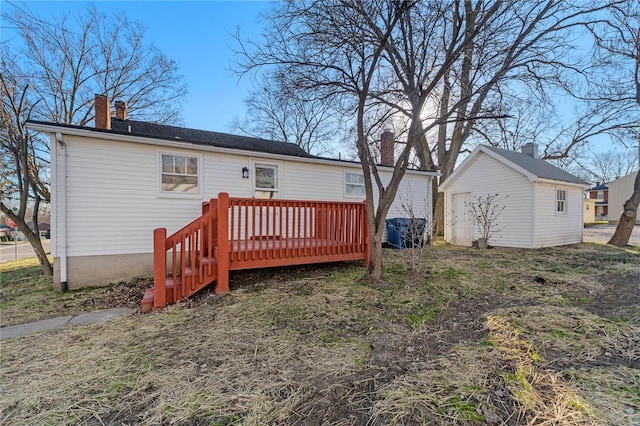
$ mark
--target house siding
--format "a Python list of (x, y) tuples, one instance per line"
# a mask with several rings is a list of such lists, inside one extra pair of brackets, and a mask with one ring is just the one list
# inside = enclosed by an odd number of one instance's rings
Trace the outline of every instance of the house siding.
[[(501, 197), (508, 196), (507, 200), (502, 200), (498, 203), (505, 206), (497, 221), (498, 230), (488, 243), (494, 246), (517, 247), (529, 248), (533, 245), (531, 231), (532, 215), (531, 204), (532, 184), (525, 176), (486, 154), (480, 153), (461, 175), (452, 184), (447, 187), (445, 194), (445, 216), (450, 216), (453, 193), (471, 192), (472, 199), (479, 196), (483, 197), (489, 194), (497, 194)], [(455, 225), (450, 217), (445, 222), (445, 240), (451, 242), (451, 227)], [(473, 240), (479, 238), (479, 233), (474, 224)]]
[[(582, 242), (583, 230), (583, 192), (581, 188), (566, 186), (559, 182), (558, 184), (544, 183), (536, 183), (536, 238), (536, 244), (534, 248), (538, 248), (579, 243)], [(558, 188), (567, 190), (567, 214), (564, 215), (556, 213), (556, 189), (560, 189)]]
[[(201, 209), (201, 198), (181, 199), (158, 197), (159, 184), (157, 175), (158, 163), (157, 150), (153, 147), (109, 141), (92, 141), (74, 137), (66, 137), (66, 155), (67, 256), (78, 256), (145, 253), (151, 252), (153, 229), (162, 226), (173, 232), (198, 216)], [(172, 150), (177, 153), (193, 154), (189, 151)]]
[[(108, 276), (124, 279), (123, 268), (128, 254), (139, 263), (146, 263), (138, 268), (125, 268), (135, 270), (135, 276), (152, 271), (151, 256), (153, 244), (153, 229), (164, 227), (169, 235), (201, 215), (201, 203), (217, 196), (218, 192), (228, 192), (231, 197), (252, 197), (253, 165), (256, 161), (279, 166), (279, 187), (278, 198), (295, 199), (362, 201), (364, 197), (344, 197), (344, 170), (360, 172), (360, 166), (336, 162), (336, 165), (311, 163), (292, 160), (263, 158), (254, 154), (243, 155), (200, 151), (196, 149), (172, 148), (134, 142), (130, 143), (69, 135), (64, 135), (64, 160), (66, 164), (66, 177), (57, 168), (52, 169), (55, 181), (52, 207), (54, 220), (63, 215), (62, 205), (66, 206), (66, 254), (69, 260), (69, 289), (109, 283)], [(159, 194), (159, 152), (200, 157), (201, 194), (184, 197)], [(431, 204), (430, 191), (430, 176), (407, 173), (398, 192), (398, 199), (390, 211), (389, 216), (404, 216), (399, 200), (411, 192), (415, 211), (428, 211)], [(242, 178), (242, 167), (250, 168), (250, 179)], [(383, 170), (381, 174), (384, 181), (390, 180), (391, 172)], [(54, 257), (63, 256), (59, 246), (53, 253)], [(56, 233), (62, 228), (54, 226), (54, 238), (58, 241)], [(63, 195), (66, 178), (66, 199), (57, 198)], [(119, 271), (116, 275), (107, 273), (110, 269)]]
[[(624, 204), (631, 196), (633, 192), (635, 179), (638, 172), (636, 172), (616, 180), (608, 184), (609, 188), (609, 200), (608, 204), (609, 208), (609, 217), (610, 222), (617, 223), (619, 220), (624, 208)], [(638, 209), (636, 217), (636, 222), (640, 222), (640, 209)]]

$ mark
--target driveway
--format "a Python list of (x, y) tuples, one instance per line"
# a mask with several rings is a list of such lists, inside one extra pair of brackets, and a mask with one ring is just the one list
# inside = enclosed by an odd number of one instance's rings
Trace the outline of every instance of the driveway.
[[(600, 225), (584, 228), (584, 241), (588, 242), (607, 243), (609, 239), (613, 236), (616, 226), (617, 225)], [(629, 240), (629, 244), (632, 245), (640, 246), (640, 225), (635, 225)]]

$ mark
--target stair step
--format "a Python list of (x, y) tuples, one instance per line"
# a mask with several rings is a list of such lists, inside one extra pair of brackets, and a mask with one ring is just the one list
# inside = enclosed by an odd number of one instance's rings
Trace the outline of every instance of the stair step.
[(141, 306), (142, 313), (147, 313), (153, 310), (154, 294), (154, 288), (148, 288), (147, 290), (146, 288), (144, 295), (142, 299)]
[(210, 260), (208, 257), (204, 257), (201, 261), (203, 265), (207, 265), (211, 263), (213, 265), (215, 265), (217, 263), (217, 259), (214, 257), (213, 256)]
[[(210, 280), (204, 284), (195, 284), (193, 289), (191, 288), (191, 278), (196, 282), (200, 276), (200, 269), (193, 270), (189, 267), (185, 267), (184, 277), (178, 277), (174, 280), (171, 276), (166, 276), (166, 304), (172, 304), (178, 302), (182, 298), (182, 286), (187, 283), (186, 293), (185, 297), (189, 297), (215, 281), (217, 277), (217, 268), (213, 268), (213, 273), (210, 277), (206, 270), (209, 268), (205, 268), (204, 273)], [(154, 306), (154, 287), (146, 290), (141, 304), (143, 314), (152, 311)], [(207, 258), (202, 259), (202, 264), (206, 266), (210, 264), (216, 265), (216, 259), (212, 257), (211, 259)], [(174, 300), (174, 289), (175, 285), (177, 294)]]
[[(171, 277), (166, 277), (166, 300), (167, 304), (171, 304), (177, 302), (177, 300), (174, 300), (173, 290), (174, 288), (174, 279)], [(178, 276), (175, 280), (175, 284), (177, 288), (179, 294), (182, 286), (182, 278)], [(178, 295), (178, 300), (180, 297)]]

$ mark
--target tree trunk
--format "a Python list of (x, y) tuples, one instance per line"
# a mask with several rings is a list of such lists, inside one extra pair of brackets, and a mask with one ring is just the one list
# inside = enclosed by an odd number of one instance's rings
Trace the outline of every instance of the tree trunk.
[[(24, 219), (25, 216), (23, 207), (18, 214), (14, 214), (8, 207), (1, 203), (0, 204), (2, 213), (16, 223), (19, 231), (23, 232), (27, 240), (31, 245), (40, 263), (43, 273), (47, 276), (53, 276), (53, 268), (51, 263), (47, 257), (39, 235), (28, 227)], [(33, 224), (37, 224), (36, 219)]]
[(377, 235), (373, 234), (370, 244), (371, 245), (370, 250), (370, 259), (367, 272), (370, 277), (376, 280), (381, 279), (383, 274), (383, 266), (382, 243), (382, 235)]
[(444, 193), (440, 192), (436, 192), (435, 201), (434, 211), (433, 216), (433, 232), (435, 236), (444, 236), (444, 227), (445, 223), (444, 216)]
[(49, 276), (53, 276), (53, 270), (52, 265), (47, 257), (46, 253), (42, 245), (42, 242), (39, 235), (27, 228), (28, 230), (27, 232), (23, 232), (26, 238), (31, 245), (38, 259), (44, 275)]
[(607, 243), (613, 245), (620, 247), (624, 247), (628, 245), (628, 242), (635, 225), (637, 214), (637, 210), (640, 203), (640, 172), (638, 172), (635, 179), (634, 186), (634, 190), (631, 197), (624, 204), (624, 208), (613, 236)]

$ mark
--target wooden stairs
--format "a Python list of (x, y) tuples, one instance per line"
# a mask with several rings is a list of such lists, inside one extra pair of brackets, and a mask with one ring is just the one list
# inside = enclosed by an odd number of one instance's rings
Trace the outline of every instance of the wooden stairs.
[(245, 198), (231, 198), (225, 193), (219, 193), (218, 197), (202, 204), (202, 215), (167, 238), (166, 228), (154, 229), (154, 287), (146, 290), (142, 300), (142, 312), (149, 312), (188, 297), (214, 282), (216, 296), (229, 293), (229, 271), (233, 270), (349, 260), (361, 260), (366, 263), (369, 258), (369, 240), (365, 203), (288, 200), (269, 200)]
[[(220, 194), (219, 198), (202, 204), (202, 215), (167, 238), (165, 228), (154, 229), (154, 287), (146, 290), (142, 300), (142, 312), (144, 313), (176, 302), (192, 295), (217, 280), (216, 294), (228, 294), (228, 261), (218, 262), (219, 255), (228, 258), (228, 217), (227, 213), (229, 200), (228, 194)], [(225, 213), (219, 218), (220, 206)]]

